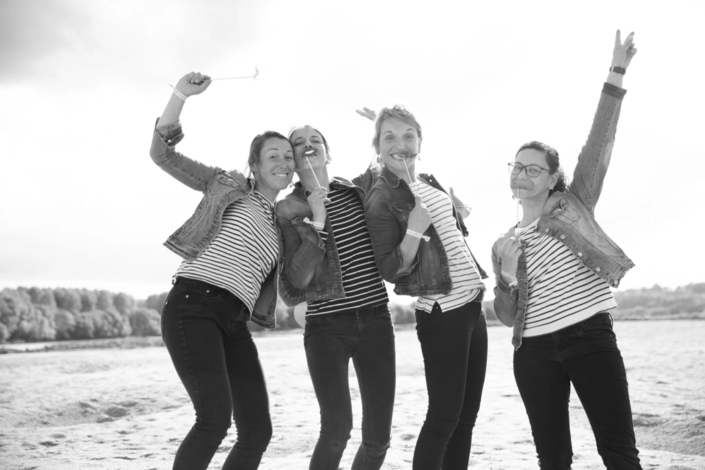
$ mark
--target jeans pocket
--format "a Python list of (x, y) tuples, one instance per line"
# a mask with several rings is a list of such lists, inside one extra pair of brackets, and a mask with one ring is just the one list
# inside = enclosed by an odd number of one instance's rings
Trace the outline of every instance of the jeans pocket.
[(580, 328), (581, 332), (583, 336), (587, 337), (602, 338), (608, 337), (612, 339), (616, 342), (616, 336), (611, 325), (604, 323), (600, 323), (601, 324), (581, 325)]

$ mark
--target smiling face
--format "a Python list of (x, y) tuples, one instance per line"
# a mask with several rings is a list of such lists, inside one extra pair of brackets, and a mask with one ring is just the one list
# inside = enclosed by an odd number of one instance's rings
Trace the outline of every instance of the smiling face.
[(396, 175), (401, 177), (407, 175), (407, 166), (410, 170), (414, 165), (420, 149), (421, 139), (416, 128), (414, 126), (396, 118), (390, 118), (381, 123), (379, 141), (377, 149), (382, 163)]
[(289, 139), (293, 147), (296, 165), (296, 172), (299, 173), (311, 170), (311, 167), (316, 170), (320, 169), (330, 162), (327, 143), (320, 132), (310, 126), (304, 126), (295, 129), (289, 134)]
[(266, 140), (263, 145), (259, 155), (259, 160), (256, 165), (251, 165), (250, 168), (255, 175), (256, 189), (263, 194), (270, 200), (274, 200), (280, 191), (287, 188), (293, 177), (295, 164), (294, 163), (294, 152), (288, 140), (276, 137), (273, 137)]
[[(537, 177), (528, 177), (526, 170), (522, 170), (518, 175), (510, 174), (510, 185), (513, 195), (521, 200), (536, 200), (545, 201), (548, 197), (549, 190), (555, 186), (558, 180), (558, 173), (551, 174), (543, 169)], [(546, 151), (528, 148), (519, 152), (514, 160), (524, 166), (532, 165), (536, 165), (544, 169), (549, 168), (546, 158)]]

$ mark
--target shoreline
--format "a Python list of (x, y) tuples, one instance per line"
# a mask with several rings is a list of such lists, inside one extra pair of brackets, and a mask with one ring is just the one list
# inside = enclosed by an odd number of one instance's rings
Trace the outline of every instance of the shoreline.
[[(161, 336), (133, 337), (128, 337), (57, 341), (4, 343), (0, 345), (0, 356), (6, 354), (34, 353), (81, 350), (86, 349), (129, 349), (164, 346)], [(673, 315), (666, 317), (658, 317), (642, 318), (626, 315), (622, 316), (618, 315), (614, 317), (615, 322), (644, 322), (663, 321), (667, 322), (674, 321), (696, 321), (705, 320), (705, 312), (698, 314), (691, 314)], [(303, 334), (303, 328), (293, 328), (289, 329), (252, 331), (253, 338), (258, 338), (297, 334)], [(394, 324), (396, 332), (415, 328), (415, 323)], [(498, 320), (487, 320), (488, 327), (503, 326)]]

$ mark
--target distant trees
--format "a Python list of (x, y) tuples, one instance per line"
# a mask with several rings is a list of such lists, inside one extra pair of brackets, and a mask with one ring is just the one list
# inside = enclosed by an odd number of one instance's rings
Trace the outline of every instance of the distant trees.
[[(124, 293), (114, 293), (103, 290), (60, 288), (52, 289), (32, 287), (6, 288), (0, 291), (0, 343), (11, 341), (41, 341), (161, 335), (161, 313), (168, 293), (149, 296), (145, 301), (138, 301)], [(705, 282), (668, 289), (656, 285), (650, 288), (615, 291), (618, 308), (614, 313), (615, 319), (701, 318), (705, 318)], [(394, 322), (399, 324), (415, 322), (414, 305), (411, 301), (407, 304), (391, 304), (390, 309)], [(278, 329), (289, 329), (298, 327), (291, 307), (286, 307), (280, 300), (276, 312)], [(485, 301), (482, 305), (489, 320), (496, 319), (491, 301)], [(262, 329), (251, 324), (253, 331)]]
[(16, 289), (5, 288), (0, 293), (0, 343), (11, 341), (42, 341), (124, 337), (132, 334), (144, 336), (161, 334), (158, 311), (139, 305), (132, 296), (122, 293), (115, 294), (105, 290), (96, 290), (61, 288), (52, 289), (32, 287), (20, 287)]

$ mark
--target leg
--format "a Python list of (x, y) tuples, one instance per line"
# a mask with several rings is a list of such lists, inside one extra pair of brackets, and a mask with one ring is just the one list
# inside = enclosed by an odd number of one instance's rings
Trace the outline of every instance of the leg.
[(569, 420), (570, 379), (558, 357), (552, 335), (544, 335), (538, 337), (524, 338), (522, 346), (514, 353), (514, 376), (528, 415), (539, 459), (540, 469), (567, 470), (571, 468), (572, 458), (572, 449)]
[(211, 308), (212, 299), (203, 298), (187, 284), (177, 284), (170, 292), (164, 309), (162, 321), (163, 339), (177, 372), (191, 399), (196, 413), (196, 422), (178, 449), (173, 466), (174, 470), (205, 470), (230, 426), (232, 405), (230, 388), (223, 344), (223, 331), (217, 315)]
[(609, 319), (601, 323), (599, 318), (592, 317), (579, 325), (583, 334), (566, 351), (567, 356), (565, 362), (577, 393), (582, 403), (592, 427), (595, 437), (598, 450), (607, 469), (641, 469), (636, 444), (625, 367)]
[(473, 302), (471, 315), (477, 319), (474, 323), (471, 336), (464, 401), (460, 416), (460, 420), (451, 438), (448, 443), (443, 461), (442, 470), (467, 469), (469, 460), (472, 440), (472, 434), (480, 406), (486, 371), (488, 343), (487, 328), (485, 316), (481, 314), (482, 308), (480, 302)]
[(353, 360), (359, 383), (363, 409), (362, 422), (362, 442), (358, 450), (352, 466), (352, 470), (378, 470), (383, 464), (390, 441), (395, 391), (396, 372), (395, 367), (395, 344), (394, 331), (389, 311), (386, 305), (364, 315), (358, 315), (359, 333)]
[(272, 435), (272, 427), (266, 385), (257, 350), (245, 321), (236, 321), (233, 326), (233, 330), (225, 342), (225, 352), (233, 406), (233, 414), (237, 432), (237, 440), (223, 466), (223, 470), (252, 470), (257, 469)]
[(352, 411), (348, 377), (348, 366), (353, 346), (355, 326), (355, 316), (348, 314), (337, 314), (317, 318), (307, 319), (304, 340), (308, 366), (321, 413), (321, 428), (319, 438), (310, 463), (310, 470), (337, 470), (352, 429)]
[(414, 453), (413, 468), (419, 470), (440, 469), (447, 446), (460, 420), (460, 414), (464, 404), (470, 346), (471, 327), (476, 317), (472, 318), (466, 306), (447, 312), (442, 312), (436, 303), (432, 314), (417, 310), (417, 334), (422, 348), (429, 401), (426, 419), (419, 435)]

